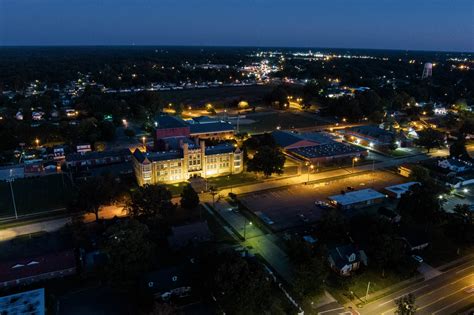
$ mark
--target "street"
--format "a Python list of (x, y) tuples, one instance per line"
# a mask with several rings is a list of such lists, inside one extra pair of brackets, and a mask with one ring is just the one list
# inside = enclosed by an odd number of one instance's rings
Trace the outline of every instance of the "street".
[(357, 309), (360, 314), (366, 315), (381, 315), (395, 314), (396, 306), (394, 301), (400, 297), (410, 293), (414, 294), (416, 298), (417, 314), (452, 314), (458, 310), (466, 308), (470, 306), (474, 306), (474, 291), (467, 292), (470, 288), (474, 288), (474, 260), (471, 260), (462, 264), (443, 273), (436, 277), (420, 282), (414, 284), (368, 304), (361, 308)]

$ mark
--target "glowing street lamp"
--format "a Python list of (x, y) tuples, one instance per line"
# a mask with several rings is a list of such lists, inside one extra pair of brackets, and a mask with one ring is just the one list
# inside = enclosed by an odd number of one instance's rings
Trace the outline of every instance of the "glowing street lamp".
[(146, 137), (144, 136), (141, 138), (142, 140), (144, 151), (146, 151)]
[(40, 142), (41, 141), (37, 138), (36, 137), (35, 142), (36, 146), (38, 147)]
[(354, 157), (352, 160), (352, 172), (354, 172), (355, 161), (356, 162), (359, 160), (358, 157)]
[[(244, 225), (244, 242), (246, 239), (246, 228), (247, 224), (248, 220), (246, 217)], [(250, 221), (248, 224), (250, 226), (251, 226), (254, 224)]]

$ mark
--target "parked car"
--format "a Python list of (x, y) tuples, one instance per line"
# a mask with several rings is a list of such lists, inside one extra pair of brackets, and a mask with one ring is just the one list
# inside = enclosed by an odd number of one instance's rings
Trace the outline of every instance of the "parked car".
[(421, 264), (422, 262), (423, 264), (423, 258), (417, 255), (413, 255), (410, 257), (416, 261)]
[(316, 201), (315, 204), (316, 206), (321, 208), (324, 209), (330, 209), (331, 207), (332, 206), (328, 203), (323, 201)]
[(309, 219), (304, 216), (304, 214), (299, 214), (300, 219), (304, 222), (306, 223), (309, 222)]

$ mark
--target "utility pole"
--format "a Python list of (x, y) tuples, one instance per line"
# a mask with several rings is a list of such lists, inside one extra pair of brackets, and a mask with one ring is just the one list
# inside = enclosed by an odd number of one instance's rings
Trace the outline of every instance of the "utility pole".
[(368, 296), (370, 287), (370, 282), (369, 280), (366, 293), (365, 302), (367, 303)]
[(18, 215), (16, 205), (14, 193), (12, 185), (13, 180), (14, 182), (14, 177), (12, 175), (12, 170), (10, 170), (10, 177), (8, 181), (9, 181), (10, 188), (11, 192), (12, 199), (14, 210), (15, 215), (15, 219), (18, 219)]

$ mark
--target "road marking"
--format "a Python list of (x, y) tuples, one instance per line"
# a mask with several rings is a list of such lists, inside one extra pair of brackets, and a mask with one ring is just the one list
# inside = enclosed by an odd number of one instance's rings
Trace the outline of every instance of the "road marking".
[(423, 306), (417, 309), (418, 310), (424, 309), (425, 308), (447, 298), (448, 297), (458, 293), (470, 287), (470, 285), (465, 287), (464, 287), (458, 290), (453, 292), (453, 293), (446, 295), (443, 296), (437, 299), (437, 300)]
[(474, 276), (474, 274), (470, 274), (468, 275), (458, 279), (457, 280), (446, 284), (425, 294), (416, 297), (418, 298), (418, 299), (425, 296), (430, 295), (437, 291), (442, 289), (447, 286), (454, 284), (463, 280), (467, 278), (472, 277)]
[(439, 309), (431, 314), (433, 314), (433, 315), (442, 311), (445, 310), (445, 309), (450, 307), (469, 298), (474, 298), (474, 296), (470, 295), (470, 296), (465, 297), (455, 302), (445, 306), (443, 308)]
[(456, 274), (460, 273), (468, 269), (473, 268), (474, 268), (474, 265), (472, 265), (470, 266), (465, 268), (458, 271), (456, 271)]
[(338, 308), (332, 309), (320, 312), (317, 313), (319, 314), (317, 315), (326, 313), (339, 310), (344, 309), (344, 307), (340, 307)]
[(421, 287), (407, 293), (401, 295), (390, 300), (383, 303), (379, 304), (379, 307), (394, 301), (395, 299), (399, 299), (401, 297), (406, 295), (407, 294), (415, 292), (424, 288), (429, 287), (429, 285), (425, 285)]

